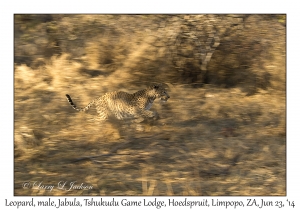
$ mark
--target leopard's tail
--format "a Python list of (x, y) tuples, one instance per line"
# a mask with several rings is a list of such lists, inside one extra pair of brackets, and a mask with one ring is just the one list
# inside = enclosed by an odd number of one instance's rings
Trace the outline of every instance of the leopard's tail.
[(78, 108), (73, 102), (70, 96), (71, 95), (66, 94), (67, 101), (69, 102), (69, 103), (73, 108), (74, 109), (77, 111), (86, 111), (93, 105), (95, 101), (94, 100), (87, 105), (86, 107), (82, 108)]

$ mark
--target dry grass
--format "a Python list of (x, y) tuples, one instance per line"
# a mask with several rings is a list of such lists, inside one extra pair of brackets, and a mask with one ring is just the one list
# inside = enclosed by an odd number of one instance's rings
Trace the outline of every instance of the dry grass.
[[(170, 100), (165, 104), (155, 103), (154, 108), (160, 115), (160, 120), (143, 123), (144, 131), (136, 131), (134, 126), (130, 126), (124, 122), (106, 122), (101, 124), (88, 121), (95, 113), (94, 109), (86, 113), (77, 113), (70, 107), (65, 98), (66, 93), (70, 94), (78, 106), (82, 107), (94, 98), (110, 91), (119, 90), (133, 92), (143, 88), (150, 82), (163, 79), (164, 72), (168, 64), (162, 65), (158, 76), (153, 76), (162, 61), (160, 57), (164, 52), (153, 45), (153, 37), (146, 34), (142, 24), (141, 29), (131, 35), (128, 31), (126, 36), (118, 36), (119, 31), (114, 31), (114, 36), (100, 34), (89, 39), (88, 30), (85, 35), (87, 39), (82, 47), (86, 53), (78, 59), (74, 58), (74, 54), (62, 52), (48, 57), (42, 52), (27, 65), (16, 59), (15, 68), (15, 162), (14, 167), (15, 195), (215, 195), (286, 195), (286, 145), (285, 90), (275, 87), (284, 86), (285, 80), (283, 72), (279, 77), (274, 66), (285, 68), (284, 57), (274, 49), (273, 63), (267, 69), (274, 77), (273, 86), (258, 90), (255, 94), (247, 95), (241, 86), (229, 88), (207, 84), (199, 88), (193, 88), (189, 85), (174, 83), (169, 88)], [(57, 185), (60, 181), (83, 183), (94, 186), (89, 190), (77, 190), (65, 191), (57, 189), (50, 191), (34, 189), (23, 189), (22, 184), (26, 181), (41, 181), (45, 184)], [(87, 16), (62, 19), (59, 26), (69, 25), (80, 20), (83, 28), (88, 23), (100, 21), (104, 28), (106, 21), (113, 21), (114, 16), (106, 16), (98, 19)], [(74, 162), (78, 157), (103, 155), (95, 158)], [(117, 21), (132, 22), (135, 18), (121, 16)], [(146, 23), (157, 20), (144, 17), (140, 21)], [(16, 57), (21, 55), (20, 46), (16, 46)], [(40, 41), (45, 36), (34, 30), (32, 33), (39, 33)], [(16, 44), (21, 40), (16, 34)], [(134, 41), (128, 42), (128, 37)]]

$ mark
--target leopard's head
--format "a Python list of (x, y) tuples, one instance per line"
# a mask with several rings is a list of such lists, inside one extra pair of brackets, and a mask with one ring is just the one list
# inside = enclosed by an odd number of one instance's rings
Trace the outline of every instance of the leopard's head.
[(159, 83), (161, 84), (156, 84), (152, 86), (152, 90), (154, 90), (155, 98), (161, 98), (161, 101), (166, 102), (170, 97), (167, 92), (166, 89), (167, 85), (165, 84)]

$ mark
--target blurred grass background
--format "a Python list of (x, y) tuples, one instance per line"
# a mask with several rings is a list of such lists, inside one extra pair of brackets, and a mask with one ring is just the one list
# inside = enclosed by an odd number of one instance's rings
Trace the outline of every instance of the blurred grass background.
[[(221, 195), (286, 195), (286, 15), (103, 15), (42, 15), (16, 14), (14, 22), (14, 118), (15, 134), (14, 167), (15, 195)], [(162, 105), (155, 103), (152, 109), (159, 113), (160, 120), (143, 123), (144, 131), (124, 128), (124, 124), (117, 122), (107, 122), (100, 124), (88, 121), (95, 113), (94, 109), (82, 114), (74, 111), (64, 98), (66, 93), (71, 95), (78, 107), (83, 107), (95, 98), (107, 92), (120, 90), (132, 93), (144, 88), (153, 82), (164, 82), (169, 84), (169, 101)], [(41, 181), (45, 184), (56, 184), (62, 181), (92, 184), (93, 189), (75, 191), (23, 189), (21, 184), (26, 181)], [(106, 154), (121, 144), (125, 144), (114, 155), (100, 157), (95, 161), (88, 160), (75, 163), (71, 160), (85, 156)], [(210, 52), (211, 57), (206, 64), (205, 59)]]

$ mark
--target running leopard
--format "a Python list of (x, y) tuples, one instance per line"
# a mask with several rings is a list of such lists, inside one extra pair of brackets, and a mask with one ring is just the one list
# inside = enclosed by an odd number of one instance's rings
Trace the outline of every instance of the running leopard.
[(144, 89), (136, 92), (132, 94), (122, 91), (118, 91), (107, 93), (95, 99), (89, 103), (86, 107), (82, 108), (78, 108), (73, 102), (70, 95), (66, 94), (66, 97), (71, 106), (77, 111), (87, 111), (90, 107), (95, 106), (98, 114), (97, 119), (101, 121), (106, 120), (111, 116), (113, 116), (120, 120), (127, 119), (141, 119), (152, 118), (157, 115), (149, 109), (153, 106), (154, 99), (161, 98), (161, 101), (166, 102), (170, 97), (167, 92), (165, 88), (168, 85), (164, 84), (156, 84)]

